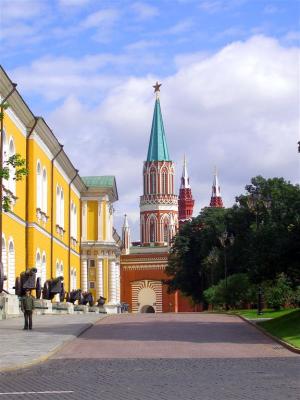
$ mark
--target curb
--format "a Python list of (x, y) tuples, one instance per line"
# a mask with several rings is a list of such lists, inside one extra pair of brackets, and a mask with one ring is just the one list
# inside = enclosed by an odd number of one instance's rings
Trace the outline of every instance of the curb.
[(0, 374), (1, 374), (5, 372), (10, 372), (31, 367), (46, 361), (59, 351), (67, 344), (71, 342), (82, 335), (83, 334), (97, 323), (105, 318), (106, 318), (110, 315), (106, 315), (102, 317), (93, 322), (86, 323), (76, 334), (72, 338), (64, 340), (61, 344), (57, 345), (54, 349), (50, 351), (46, 354), (39, 357), (31, 361), (17, 365), (9, 367), (6, 367), (0, 368)]
[(240, 315), (235, 315), (237, 316), (244, 321), (250, 325), (254, 327), (266, 336), (284, 347), (290, 351), (295, 353), (300, 354), (300, 349), (293, 346), (294, 345), (289, 344), (281, 339), (277, 337), (266, 331), (266, 330), (256, 323)]

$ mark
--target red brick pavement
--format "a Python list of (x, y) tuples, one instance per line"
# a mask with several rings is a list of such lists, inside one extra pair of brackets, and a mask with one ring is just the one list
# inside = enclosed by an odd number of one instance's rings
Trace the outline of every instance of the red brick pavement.
[(145, 314), (133, 315), (133, 314), (109, 316), (98, 323), (78, 338), (69, 344), (59, 353), (54, 356), (55, 359), (70, 358), (97, 358), (101, 359), (122, 358), (246, 358), (279, 357), (299, 357), (268, 338), (254, 328), (237, 317), (232, 316), (195, 313), (189, 314)]

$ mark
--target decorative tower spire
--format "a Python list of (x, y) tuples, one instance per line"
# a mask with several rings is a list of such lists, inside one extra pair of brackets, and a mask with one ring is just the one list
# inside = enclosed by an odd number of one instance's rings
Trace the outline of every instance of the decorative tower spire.
[(162, 85), (157, 83), (153, 86), (156, 97), (155, 105), (152, 123), (151, 134), (149, 144), (147, 157), (147, 161), (170, 161), (168, 149), (166, 139), (163, 122), (160, 105), (159, 95), (160, 91), (160, 86)]
[(160, 88), (161, 84), (157, 83), (153, 86), (156, 97), (147, 157), (147, 159), (144, 163), (143, 174), (143, 194), (140, 198), (140, 214), (141, 246), (169, 246), (173, 237), (176, 233), (178, 226), (178, 198), (174, 192), (174, 181), (175, 169), (173, 161), (170, 159), (166, 139), (161, 111), (159, 96)]
[(129, 254), (130, 250), (131, 243), (130, 236), (130, 229), (129, 227), (127, 215), (125, 213), (124, 217), (124, 221), (122, 229), (122, 239), (123, 253), (125, 254)]
[(210, 207), (220, 208), (224, 207), (223, 205), (223, 201), (221, 195), (220, 189), (217, 172), (217, 168), (215, 166), (214, 173), (214, 177), (213, 182), (211, 199), (210, 203)]
[(179, 223), (181, 224), (191, 219), (193, 214), (194, 202), (192, 195), (191, 187), (189, 182), (189, 178), (187, 168), (186, 157), (184, 156), (183, 170), (181, 180), (181, 184), (179, 192), (178, 205), (179, 219)]

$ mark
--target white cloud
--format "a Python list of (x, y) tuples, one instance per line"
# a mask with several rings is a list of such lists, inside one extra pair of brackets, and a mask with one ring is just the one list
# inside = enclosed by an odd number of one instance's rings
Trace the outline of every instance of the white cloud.
[[(235, 196), (241, 193), (251, 177), (260, 174), (267, 177), (280, 176), (295, 182), (299, 179), (298, 174), (299, 156), (296, 149), (299, 133), (299, 74), (298, 69), (299, 49), (282, 47), (276, 40), (261, 36), (255, 36), (246, 41), (234, 42), (214, 54), (197, 54), (178, 55), (175, 61), (178, 68), (177, 72), (162, 79), (161, 104), (170, 155), (177, 164), (177, 184), (181, 173), (183, 153), (187, 155), (193, 193), (196, 200), (196, 212), (209, 203), (211, 191), (213, 165), (218, 165), (222, 193), (227, 206), (232, 205)], [(116, 174), (120, 200), (116, 205), (119, 227), (125, 212), (129, 214), (133, 227), (133, 237), (136, 241), (139, 235), (138, 220), (139, 196), (142, 190), (142, 163), (146, 156), (150, 132), (154, 100), (152, 85), (160, 76), (130, 77), (105, 76), (100, 68), (103, 63), (123, 62), (108, 55), (104, 57), (97, 56), (77, 61), (66, 59), (36, 61), (30, 68), (10, 72), (12, 79), (18, 82), (22, 93), (25, 84), (41, 96), (56, 99), (55, 93), (65, 100), (45, 118), (64, 144), (66, 150), (82, 175)], [(81, 93), (86, 93), (94, 99), (91, 104)]]
[(119, 17), (119, 12), (115, 9), (104, 9), (90, 14), (81, 22), (81, 26), (86, 29), (94, 28), (98, 28), (102, 25), (110, 26), (111, 25), (115, 23)]
[(59, 2), (58, 2), (60, 7), (67, 7), (65, 8), (74, 7), (79, 8), (87, 5), (92, 1), (90, 0), (59, 0)]
[(158, 15), (159, 15), (159, 10), (155, 7), (146, 3), (140, 2), (136, 2), (138, 3), (134, 3), (131, 7), (133, 10), (137, 15), (138, 19), (142, 19), (141, 20), (152, 18)]
[(4, 23), (8, 24), (15, 20), (22, 20), (31, 19), (40, 15), (45, 11), (46, 6), (43, 1), (33, 0), (26, 0), (28, 1), (20, 0), (1, 0), (1, 9), (0, 13)]

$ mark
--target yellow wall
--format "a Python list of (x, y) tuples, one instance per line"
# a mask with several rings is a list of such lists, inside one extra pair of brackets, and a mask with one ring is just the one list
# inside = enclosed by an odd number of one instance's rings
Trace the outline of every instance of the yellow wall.
[(87, 204), (87, 240), (93, 241), (98, 240), (98, 202), (96, 201), (88, 201)]
[[(42, 258), (43, 252), (46, 257), (46, 279), (56, 276), (56, 260), (62, 261), (64, 266), (65, 289), (69, 290), (69, 183), (55, 165), (53, 171), (53, 220), (51, 221), (51, 155), (36, 139), (34, 135), (27, 141), (28, 147), (28, 156), (27, 164), (29, 172), (28, 177), (16, 182), (16, 203), (8, 214), (3, 213), (3, 235), (6, 246), (6, 269), (7, 265), (9, 240), (13, 240), (15, 251), (15, 277), (27, 268), (36, 267), (36, 256), (38, 249)], [(80, 287), (80, 237), (81, 233), (80, 220), (80, 197), (71, 188), (70, 197), (77, 209), (77, 243), (71, 242), (71, 248), (74, 252), (70, 252), (70, 267), (76, 269), (77, 275), (77, 287)], [(26, 159), (26, 136), (5, 111), (4, 126), (7, 143), (12, 136), (14, 140), (15, 152), (21, 154), (22, 158)], [(46, 214), (48, 218), (47, 221), (38, 218), (37, 208), (37, 163), (39, 159), (42, 173), (45, 166), (47, 174), (47, 207)], [(58, 183), (64, 190), (64, 233), (62, 237), (56, 230), (56, 187)], [(57, 240), (53, 242), (53, 260), (51, 269), (51, 222), (53, 225), (53, 235)], [(26, 186), (28, 182), (28, 203), (26, 197)], [(28, 228), (26, 227), (26, 219), (28, 215)], [(27, 244), (26, 241), (26, 229), (27, 229)]]

